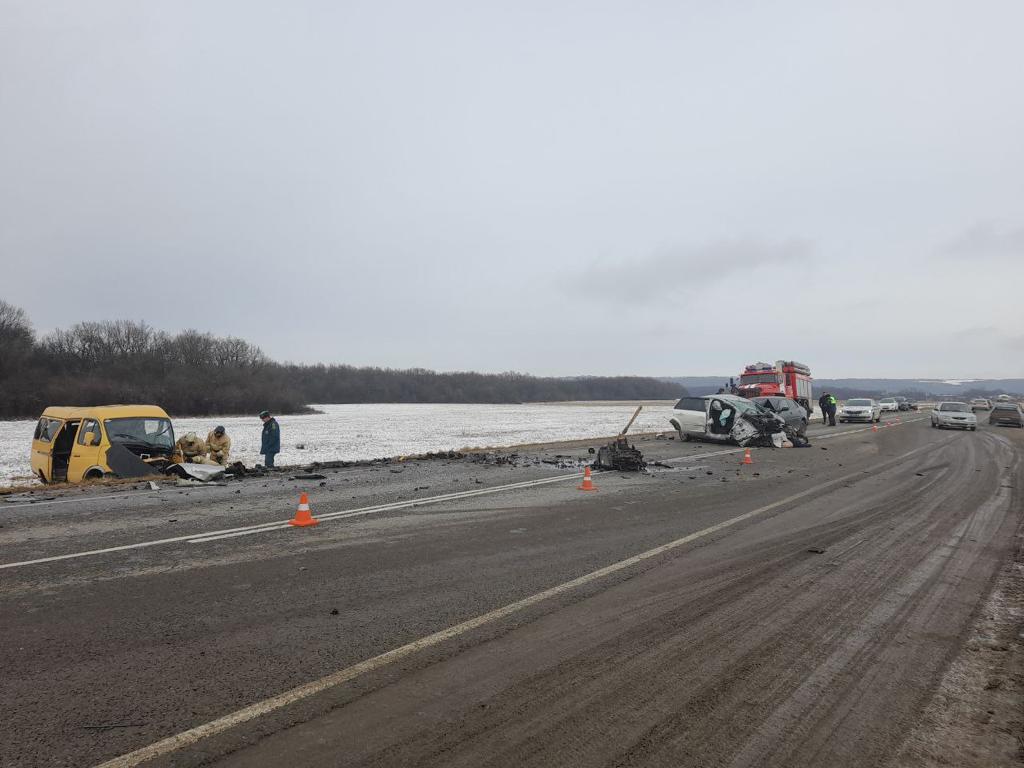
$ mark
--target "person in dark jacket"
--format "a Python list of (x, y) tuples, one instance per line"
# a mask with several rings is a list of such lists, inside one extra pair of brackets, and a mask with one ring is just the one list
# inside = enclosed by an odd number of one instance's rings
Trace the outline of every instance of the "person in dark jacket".
[(828, 393), (823, 392), (818, 402), (820, 413), (821, 411), (823, 425), (828, 423), (829, 403), (829, 397)]
[(264, 410), (259, 415), (263, 423), (260, 452), (265, 458), (265, 466), (273, 469), (275, 456), (280, 452), (280, 428), (278, 422), (272, 417), (268, 411)]
[(836, 426), (836, 418), (838, 402), (836, 397), (830, 393), (827, 394), (828, 402), (828, 412), (829, 426)]

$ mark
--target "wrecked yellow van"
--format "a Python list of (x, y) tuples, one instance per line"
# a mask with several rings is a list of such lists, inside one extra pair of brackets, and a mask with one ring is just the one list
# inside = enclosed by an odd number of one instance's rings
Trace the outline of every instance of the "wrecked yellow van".
[(31, 463), (33, 473), (45, 483), (78, 482), (110, 475), (123, 476), (138, 476), (138, 467), (159, 462), (166, 463), (172, 460), (175, 448), (175, 439), (170, 418), (161, 407), (150, 405), (109, 405), (89, 407), (50, 407), (45, 410), (38, 423), (33, 437)]

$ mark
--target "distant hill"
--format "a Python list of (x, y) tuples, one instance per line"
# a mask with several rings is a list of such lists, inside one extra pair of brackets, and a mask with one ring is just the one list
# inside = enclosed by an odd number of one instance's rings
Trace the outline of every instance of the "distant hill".
[[(855, 378), (835, 379), (815, 378), (815, 392), (828, 390), (840, 397), (860, 395), (869, 396), (903, 395), (922, 399), (926, 397), (961, 398), (992, 396), (1003, 393), (1024, 396), (1024, 379), (952, 379), (946, 380), (914, 379)], [(702, 376), (664, 377), (665, 381), (681, 385), (694, 395), (715, 393), (729, 380), (730, 376)]]

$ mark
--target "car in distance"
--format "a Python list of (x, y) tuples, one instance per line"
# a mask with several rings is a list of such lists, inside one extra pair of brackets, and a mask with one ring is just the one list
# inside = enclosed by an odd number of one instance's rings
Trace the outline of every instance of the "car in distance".
[(980, 410), (990, 410), (992, 407), (992, 403), (988, 399), (982, 398), (975, 398), (970, 401), (971, 411)]
[(795, 400), (779, 396), (764, 396), (751, 398), (751, 401), (770, 411), (783, 420), (787, 426), (794, 430), (799, 434), (804, 434), (807, 428), (808, 420), (808, 414), (805, 408)]
[(882, 412), (899, 412), (899, 403), (895, 397), (887, 397), (881, 399), (878, 401)]
[(901, 396), (897, 396), (892, 399), (896, 400), (898, 408), (898, 411), (911, 411), (911, 404), (909, 400), (905, 397)]
[(840, 423), (859, 421), (870, 423), (881, 421), (881, 404), (871, 398), (855, 398), (845, 401), (838, 414)]
[(931, 427), (936, 428), (952, 427), (975, 431), (977, 427), (977, 418), (966, 402), (944, 401), (937, 404), (931, 414)]
[(1024, 428), (1024, 411), (1019, 404), (1004, 402), (1000, 402), (993, 405), (989, 415), (989, 424), (996, 425), (1009, 425)]

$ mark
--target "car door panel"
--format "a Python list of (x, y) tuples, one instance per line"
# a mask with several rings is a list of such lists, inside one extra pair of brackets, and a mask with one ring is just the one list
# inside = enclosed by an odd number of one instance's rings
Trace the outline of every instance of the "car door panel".
[(100, 464), (99, 457), (102, 439), (102, 434), (99, 422), (94, 419), (84, 419), (80, 428), (74, 444), (68, 470), (68, 478), (70, 482), (80, 482), (90, 469)]
[(673, 411), (673, 416), (679, 424), (681, 429), (684, 433), (697, 434), (704, 434), (706, 430), (707, 415), (706, 402), (703, 398), (682, 398)]

